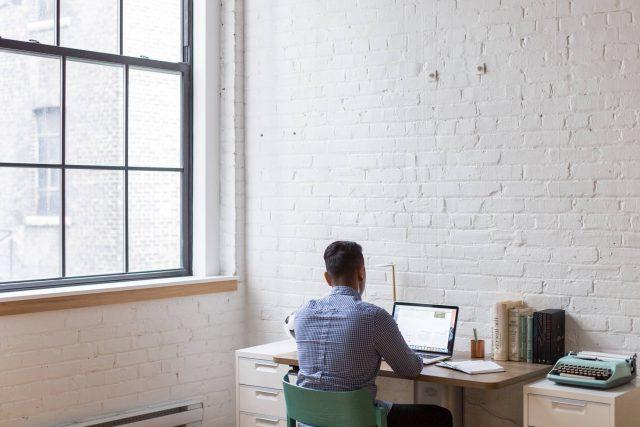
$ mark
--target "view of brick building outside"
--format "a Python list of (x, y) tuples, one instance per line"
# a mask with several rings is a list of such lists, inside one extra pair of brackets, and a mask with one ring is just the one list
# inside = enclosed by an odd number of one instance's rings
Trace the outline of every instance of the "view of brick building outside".
[[(0, 167), (0, 282), (60, 277), (61, 260), (61, 174), (59, 169)], [(57, 163), (61, 162), (61, 58), (30, 55), (0, 50), (0, 162)], [(74, 169), (66, 171), (66, 273), (71, 276), (124, 273), (124, 171)], [(124, 67), (77, 61), (68, 58), (66, 65), (66, 164), (82, 165), (124, 166)], [(146, 271), (181, 267), (181, 174), (177, 172), (130, 172), (129, 177), (129, 271)], [(131, 68), (129, 76), (129, 164), (133, 166), (181, 167), (181, 76), (176, 74)], [(181, 59), (181, 0), (124, 0), (124, 54), (176, 62)], [(61, 0), (61, 46), (119, 53), (118, 0)], [(0, 37), (22, 40), (37, 40), (43, 44), (54, 44), (54, 0), (0, 0)]]

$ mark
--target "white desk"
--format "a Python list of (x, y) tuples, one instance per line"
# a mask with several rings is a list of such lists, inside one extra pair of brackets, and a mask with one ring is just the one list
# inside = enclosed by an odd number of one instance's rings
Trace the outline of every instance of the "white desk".
[[(514, 407), (518, 419), (522, 413), (520, 409), (522, 384), (543, 377), (550, 368), (546, 365), (538, 365), (516, 362), (498, 362), (508, 370), (502, 373), (472, 376), (435, 366), (425, 366), (420, 376), (416, 379), (398, 378), (385, 362), (382, 365), (378, 381), (379, 389), (379, 396), (404, 403), (426, 403), (439, 404), (448, 408), (454, 413), (456, 425), (463, 425), (463, 404), (467, 399), (463, 396), (465, 388), (488, 392), (503, 404), (505, 395), (513, 395)], [(298, 364), (295, 341), (285, 340), (236, 351), (237, 407), (237, 427), (258, 427), (285, 426), (286, 415), (281, 380), (290, 367)], [(472, 412), (465, 425), (474, 426), (473, 420), (477, 420), (477, 414)], [(461, 359), (465, 357), (464, 353), (454, 354), (455, 359)], [(401, 399), (394, 398), (403, 395)]]

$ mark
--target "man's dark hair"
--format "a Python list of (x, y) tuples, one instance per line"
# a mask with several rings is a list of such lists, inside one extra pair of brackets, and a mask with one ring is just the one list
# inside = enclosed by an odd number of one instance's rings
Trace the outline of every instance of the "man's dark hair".
[(362, 252), (362, 248), (358, 243), (350, 241), (335, 241), (328, 246), (324, 253), (324, 258), (327, 271), (332, 278), (347, 278), (353, 276), (358, 268), (364, 264), (364, 258)]

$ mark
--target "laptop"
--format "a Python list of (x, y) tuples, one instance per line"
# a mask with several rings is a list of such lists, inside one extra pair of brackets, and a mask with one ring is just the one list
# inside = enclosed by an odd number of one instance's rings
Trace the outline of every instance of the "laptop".
[(410, 348), (422, 356), (424, 364), (428, 365), (445, 360), (450, 359), (453, 353), (459, 307), (441, 305), (395, 302), (393, 309), (393, 316), (398, 325), (399, 329)]

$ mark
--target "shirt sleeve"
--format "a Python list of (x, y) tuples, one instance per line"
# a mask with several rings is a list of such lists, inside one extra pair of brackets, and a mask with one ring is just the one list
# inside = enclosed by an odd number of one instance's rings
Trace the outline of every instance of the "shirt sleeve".
[(397, 375), (408, 377), (415, 377), (419, 375), (423, 366), (423, 359), (416, 353), (410, 349), (400, 332), (396, 322), (391, 315), (381, 308), (375, 315), (375, 346), (376, 350), (380, 355), (390, 366)]

